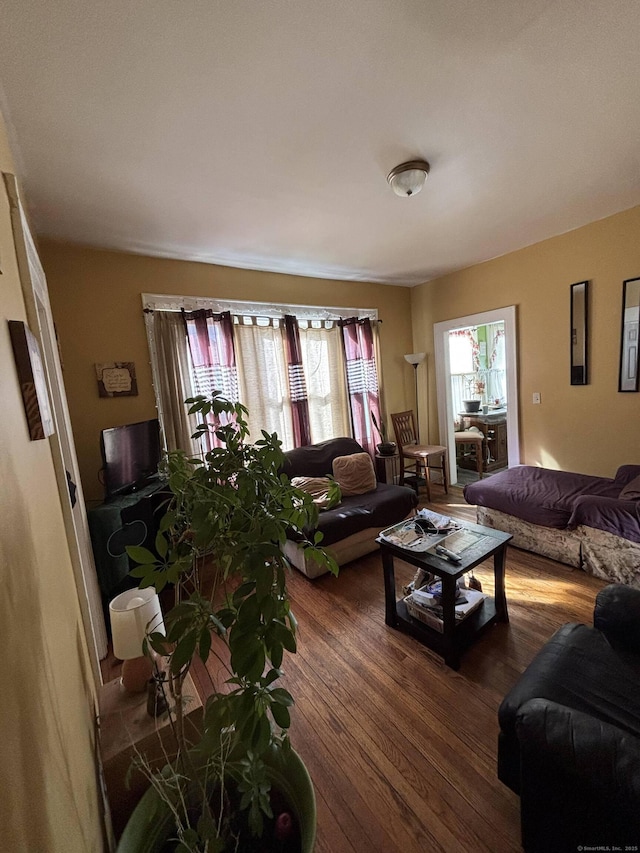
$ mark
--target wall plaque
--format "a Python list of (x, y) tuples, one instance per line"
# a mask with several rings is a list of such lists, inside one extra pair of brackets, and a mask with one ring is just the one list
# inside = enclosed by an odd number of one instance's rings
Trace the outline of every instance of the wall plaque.
[(134, 362), (110, 362), (108, 363), (96, 363), (95, 366), (99, 393), (100, 397), (136, 396), (138, 394)]

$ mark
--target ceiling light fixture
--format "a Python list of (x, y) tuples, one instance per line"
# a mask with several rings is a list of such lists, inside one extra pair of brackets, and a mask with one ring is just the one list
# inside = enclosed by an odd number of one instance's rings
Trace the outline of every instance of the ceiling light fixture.
[(388, 182), (396, 195), (403, 197), (408, 197), (416, 194), (420, 192), (425, 182), (430, 170), (429, 162), (422, 160), (414, 160), (400, 164), (390, 171), (387, 177)]

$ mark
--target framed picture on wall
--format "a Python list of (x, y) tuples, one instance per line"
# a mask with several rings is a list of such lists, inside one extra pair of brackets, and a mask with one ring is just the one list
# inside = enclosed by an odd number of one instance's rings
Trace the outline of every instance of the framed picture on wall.
[(37, 340), (23, 321), (10, 320), (8, 323), (16, 367), (31, 440), (44, 439), (55, 432), (52, 412), (49, 399), (45, 370)]
[(99, 393), (99, 397), (111, 397), (134, 396), (138, 394), (134, 362), (110, 362), (108, 363), (96, 363), (95, 367)]
[(623, 296), (620, 359), (619, 386), (619, 392), (635, 392), (639, 391), (640, 373), (640, 352), (639, 347), (640, 339), (640, 278), (625, 280), (623, 287)]
[(570, 327), (571, 331), (570, 352), (570, 385), (588, 385), (588, 355), (589, 333), (588, 323), (589, 315), (589, 280), (570, 285)]

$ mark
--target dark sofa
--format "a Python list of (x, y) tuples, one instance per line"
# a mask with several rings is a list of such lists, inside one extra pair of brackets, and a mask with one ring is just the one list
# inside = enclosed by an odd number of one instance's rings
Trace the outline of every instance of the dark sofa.
[[(412, 489), (391, 484), (377, 483), (375, 490), (359, 495), (343, 496), (341, 503), (335, 508), (321, 511), (317, 528), (323, 535), (322, 545), (342, 565), (379, 548), (375, 541), (381, 529), (404, 519), (414, 511), (418, 501), (416, 494)], [(348, 436), (286, 451), (283, 472), (290, 477), (322, 477), (331, 475), (333, 461), (336, 457), (365, 452), (358, 442)], [(285, 554), (297, 568), (309, 577), (316, 577), (323, 572), (314, 561), (304, 559), (304, 553), (292, 539), (285, 546)], [(305, 531), (311, 539), (315, 531)]]
[(624, 494), (640, 476), (640, 465), (625, 465), (619, 467), (614, 479), (528, 466), (518, 466), (465, 486), (464, 496), (468, 503), (477, 505), (477, 523), (510, 532), (514, 537), (511, 544), (586, 570), (601, 578), (640, 587), (640, 499), (626, 498)]
[(573, 623), (562, 626), (541, 650), (502, 703), (499, 710), (498, 777), (521, 798), (522, 845), (527, 853), (561, 853), (585, 849), (636, 849), (640, 842), (640, 591), (616, 584), (605, 587), (597, 597), (594, 614), (594, 627)]

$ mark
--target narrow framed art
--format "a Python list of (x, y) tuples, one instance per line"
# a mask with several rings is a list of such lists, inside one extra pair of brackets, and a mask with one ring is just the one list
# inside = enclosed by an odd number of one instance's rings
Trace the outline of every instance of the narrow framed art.
[(570, 325), (571, 333), (570, 356), (570, 385), (588, 385), (588, 355), (589, 329), (588, 325), (589, 317), (589, 280), (570, 285)]
[(16, 367), (31, 440), (40, 440), (52, 435), (55, 430), (52, 412), (50, 404), (45, 370), (37, 340), (23, 321), (9, 320), (8, 323)]
[(619, 392), (638, 392), (639, 388), (640, 345), (640, 278), (624, 280), (623, 293), (620, 355)]

